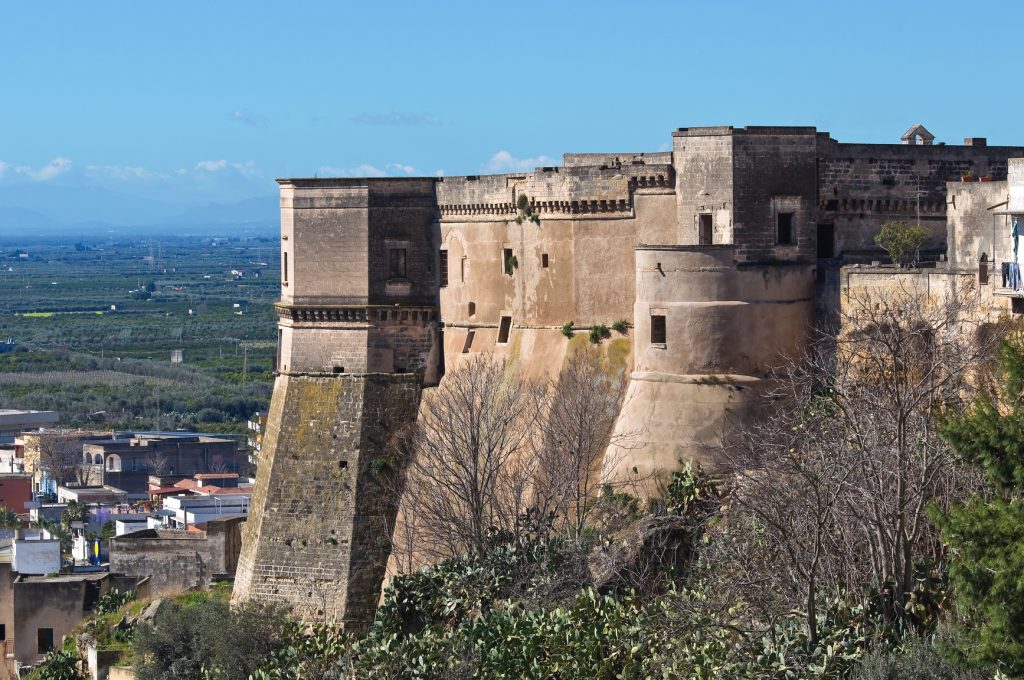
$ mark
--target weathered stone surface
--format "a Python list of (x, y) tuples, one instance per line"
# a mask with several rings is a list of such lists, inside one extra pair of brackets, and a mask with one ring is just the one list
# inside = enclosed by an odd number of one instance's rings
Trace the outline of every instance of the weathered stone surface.
[(135, 616), (127, 612), (118, 626), (124, 628), (128, 628), (140, 624), (151, 624), (154, 620), (162, 606), (166, 603), (166, 599), (158, 597), (152, 601)]
[(310, 620), (336, 620), (351, 628), (362, 628), (372, 620), (390, 548), (390, 538), (397, 502), (381, 484), (374, 461), (386, 461), (389, 435), (414, 419), (419, 397), (419, 378), (416, 374), (379, 375), (278, 376), (268, 422), (263, 461), (259, 469), (235, 585), (235, 596), (289, 604)]
[[(607, 468), (618, 474), (637, 474), (657, 482), (689, 459), (710, 463), (730, 421), (757, 417), (764, 381), (787, 355), (802, 350), (814, 316), (834, 312), (845, 284), (838, 269), (841, 256), (881, 259), (872, 237), (886, 220), (920, 218), (932, 235), (928, 248), (937, 253), (946, 243), (947, 183), (967, 170), (992, 177), (999, 186), (1024, 184), (1024, 171), (1006, 158), (1024, 155), (1023, 147), (841, 143), (812, 127), (681, 128), (672, 134), (672, 151), (649, 153), (566, 154), (564, 166), (503, 175), (427, 178), (281, 179), (283, 269), (276, 382), (267, 435), (236, 585), (236, 597), (274, 598), (300, 607), (310, 618), (328, 616), (362, 627), (373, 614), (396, 500), (376, 481), (370, 464), (380, 456), (387, 431), (414, 418), (421, 386), (436, 385), (446, 370), (474, 352), (493, 352), (535, 377), (554, 376), (572, 344), (559, 331), (570, 320), (577, 329), (624, 320), (630, 328), (603, 345), (632, 376), (615, 432), (631, 441), (607, 452)], [(999, 189), (974, 190), (963, 200), (963, 225), (974, 225)], [(984, 240), (974, 226), (965, 226), (958, 240), (979, 245)], [(520, 198), (540, 220), (538, 224), (520, 215)], [(665, 338), (656, 342), (651, 329), (664, 320)]]
[(203, 532), (184, 532), (171, 530), (151, 529), (129, 533), (111, 539), (110, 556), (111, 571), (139, 578), (149, 578), (150, 593), (154, 596), (172, 595), (193, 589), (209, 587), (215, 577), (234, 575), (240, 550), (241, 532), (245, 519), (241, 517), (211, 519)]

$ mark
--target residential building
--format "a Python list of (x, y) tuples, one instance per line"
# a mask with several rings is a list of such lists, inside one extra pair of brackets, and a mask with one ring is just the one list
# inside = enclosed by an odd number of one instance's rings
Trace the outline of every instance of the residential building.
[(0, 444), (12, 444), (21, 432), (35, 431), (56, 424), (60, 417), (56, 412), (46, 411), (0, 409)]
[(152, 528), (117, 536), (110, 541), (110, 567), (112, 571), (148, 581), (151, 595), (155, 597), (179, 593), (195, 588), (208, 587), (217, 577), (234, 575), (241, 546), (241, 528), (246, 520), (238, 516), (227, 516), (206, 521), (204, 528), (185, 531)]
[(243, 493), (204, 495), (183, 495), (167, 497), (163, 502), (164, 511), (168, 511), (168, 522), (177, 529), (186, 529), (204, 524), (214, 519), (230, 516), (239, 516), (244, 517), (248, 515), (251, 491), (238, 489)]
[(101, 467), (101, 483), (117, 487), (129, 493), (146, 493), (148, 486), (149, 475), (191, 476), (197, 473), (238, 472), (245, 460), (244, 453), (239, 452), (237, 440), (190, 433), (124, 433), (107, 440), (86, 443), (83, 448), (83, 461), (88, 460)]

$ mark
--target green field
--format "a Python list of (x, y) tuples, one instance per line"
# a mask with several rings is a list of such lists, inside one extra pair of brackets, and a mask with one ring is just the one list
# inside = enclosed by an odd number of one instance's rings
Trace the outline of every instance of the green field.
[[(0, 248), (0, 349), (9, 337), (14, 340), (13, 351), (0, 353), (0, 407), (58, 410), (65, 425), (126, 429), (191, 429), (226, 432), (243, 432), (248, 415), (267, 408), (272, 387), (275, 327), (272, 303), (279, 291), (278, 242), (270, 238), (106, 242), (89, 245), (44, 245)], [(184, 363), (171, 363), (172, 350), (183, 350)]]

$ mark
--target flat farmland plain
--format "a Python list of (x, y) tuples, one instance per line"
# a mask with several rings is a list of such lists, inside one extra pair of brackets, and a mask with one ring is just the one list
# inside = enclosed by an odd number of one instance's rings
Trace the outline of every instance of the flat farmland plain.
[[(48, 409), (61, 413), (61, 425), (122, 429), (189, 429), (241, 434), (251, 413), (266, 410), (272, 386), (275, 349), (275, 322), (272, 304), (279, 291), (279, 252), (275, 238), (192, 238), (0, 247), (0, 408)], [(183, 362), (171, 363), (179, 349)]]

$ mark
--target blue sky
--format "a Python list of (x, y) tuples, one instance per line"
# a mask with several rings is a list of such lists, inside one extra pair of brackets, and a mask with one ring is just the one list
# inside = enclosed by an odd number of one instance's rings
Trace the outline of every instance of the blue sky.
[(987, 136), (992, 144), (1024, 144), (1022, 82), (1024, 2), (657, 2), (352, 2), (7, 2), (0, 7), (0, 186), (93, 186), (180, 205), (273, 194), (275, 176), (459, 174), (520, 169), (553, 162), (565, 151), (625, 151), (665, 149), (674, 127), (715, 124), (796, 124), (817, 126), (843, 141), (894, 142), (911, 123), (922, 122), (942, 140), (957, 144), (965, 136)]

